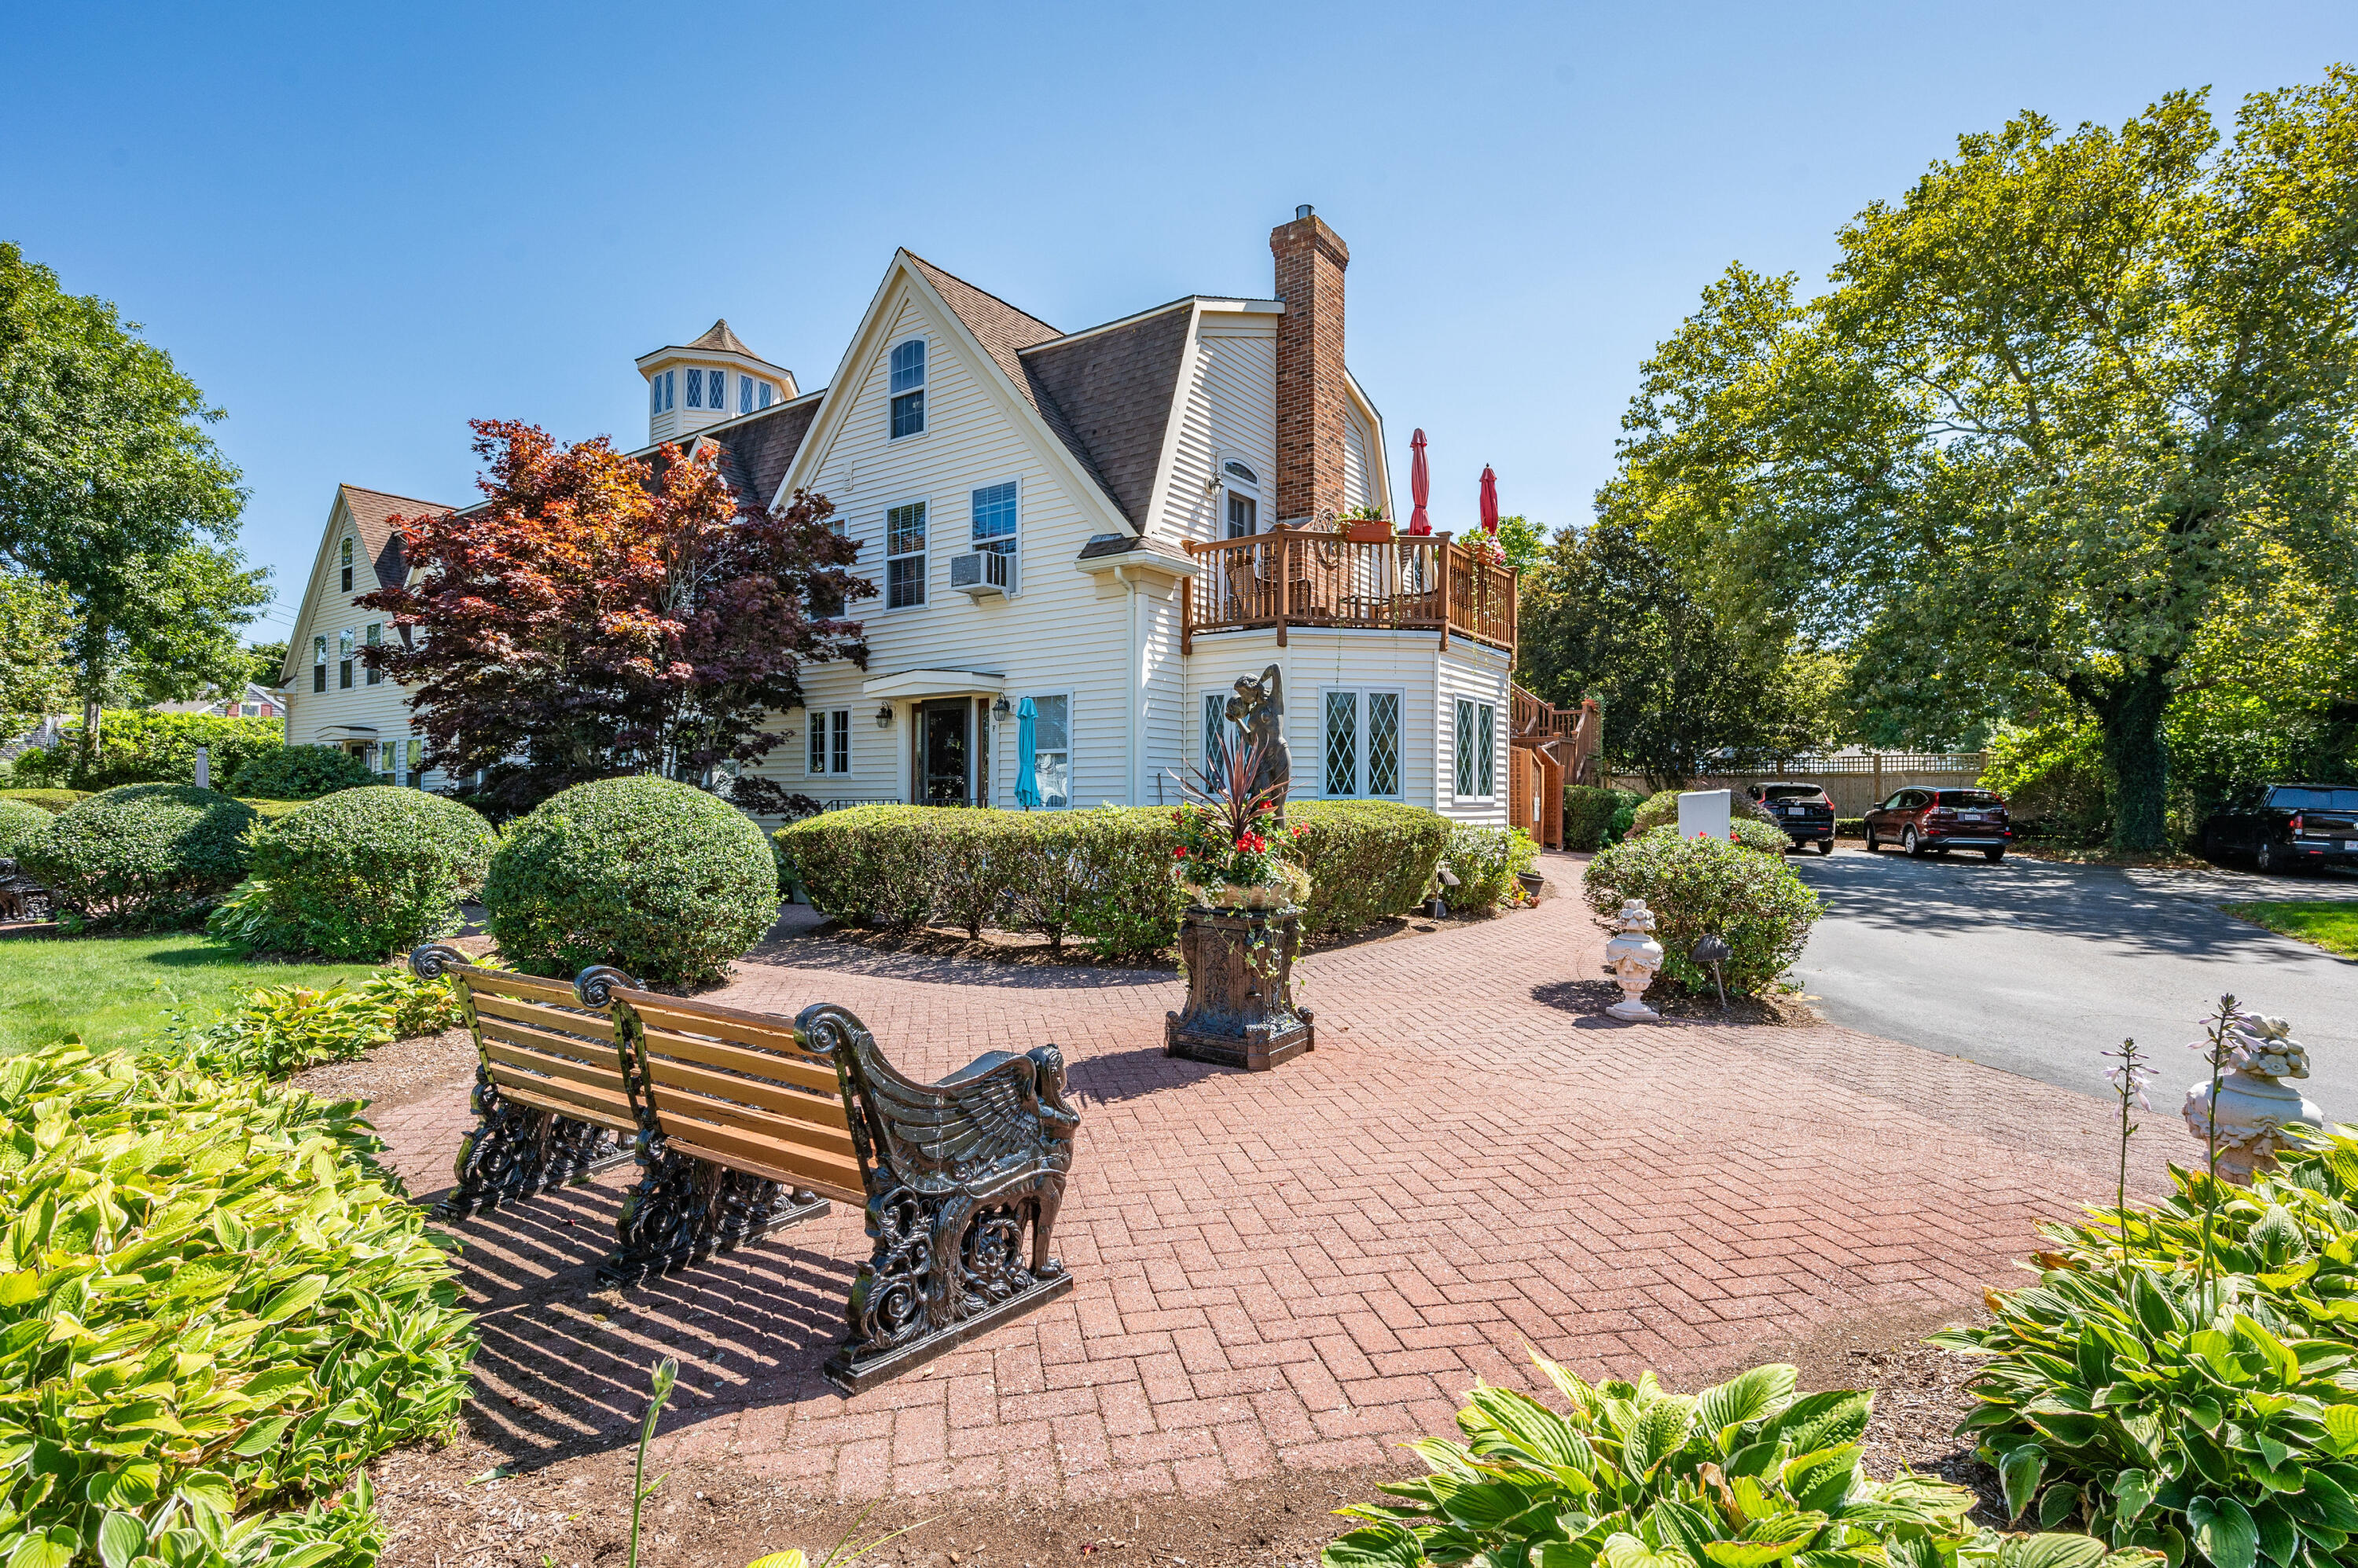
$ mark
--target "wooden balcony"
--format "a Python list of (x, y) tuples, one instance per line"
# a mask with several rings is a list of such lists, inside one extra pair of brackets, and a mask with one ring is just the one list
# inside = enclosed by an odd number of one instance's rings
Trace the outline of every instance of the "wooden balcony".
[(1489, 565), (1445, 534), (1357, 543), (1333, 533), (1281, 527), (1268, 533), (1211, 543), (1190, 541), (1184, 546), (1204, 568), (1183, 588), (1183, 652), (1191, 652), (1196, 634), (1251, 628), (1274, 628), (1278, 645), (1285, 646), (1290, 627), (1435, 631), (1444, 648), (1454, 634), (1512, 652), (1515, 643), (1517, 575), (1508, 567)]

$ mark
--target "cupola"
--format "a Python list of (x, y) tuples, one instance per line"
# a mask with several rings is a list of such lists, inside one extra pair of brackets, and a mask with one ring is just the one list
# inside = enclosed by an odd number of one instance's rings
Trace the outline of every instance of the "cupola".
[(649, 444), (681, 438), (712, 425), (754, 413), (799, 395), (792, 372), (760, 359), (739, 339), (723, 318), (689, 344), (666, 346), (642, 356), (635, 362), (649, 387)]

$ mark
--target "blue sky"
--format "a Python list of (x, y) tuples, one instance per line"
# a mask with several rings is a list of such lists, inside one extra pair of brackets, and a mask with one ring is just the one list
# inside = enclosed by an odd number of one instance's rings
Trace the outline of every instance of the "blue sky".
[(1994, 127), (2026, 106), (2065, 123), (2121, 120), (2171, 87), (2211, 85), (2217, 106), (2358, 57), (2358, 11), (2342, 4), (1927, 5), (744, 5), (65, 6), (6, 0), (6, 108), (0, 112), (0, 229), (78, 291), (114, 298), (229, 413), (217, 433), (250, 485), (243, 548), (276, 571), (281, 600), (254, 634), (284, 635), (338, 481), (451, 502), (473, 496), (467, 418), (525, 417), (566, 437), (644, 437), (644, 390), (631, 360), (726, 317), (752, 347), (815, 388), (827, 382), (895, 245), (903, 245), (1064, 329), (1077, 329), (1187, 293), (1270, 293), (1269, 229), (1311, 201), (1350, 244), (1348, 359), (1385, 415), (1397, 473), (1414, 427), (1429, 433), (1440, 526), (1471, 518), (1481, 466), (1497, 467), (1504, 506), (1558, 524), (1587, 516), (1640, 362), (1730, 261), (1822, 276), (1840, 222), (1873, 198), (1895, 196), (1962, 132)]

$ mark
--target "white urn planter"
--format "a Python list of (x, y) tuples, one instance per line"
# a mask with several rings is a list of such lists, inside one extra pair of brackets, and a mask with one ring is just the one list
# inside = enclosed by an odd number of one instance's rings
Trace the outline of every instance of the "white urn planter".
[(2277, 1153), (2294, 1144), (2284, 1130), (2297, 1124), (2321, 1130), (2326, 1124), (2323, 1109), (2281, 1079), (2308, 1077), (2309, 1065), (2305, 1048), (2290, 1038), (2288, 1021), (2245, 1015), (2228, 1029), (2224, 1042), (2231, 1069), (2219, 1079), (2215, 1110), (2211, 1098), (2212, 1082), (2207, 1078), (2190, 1087), (2181, 1112), (2195, 1139), (2209, 1148), (2214, 1119), (2217, 1130), (2217, 1167), (2222, 1175), (2239, 1184), (2248, 1184), (2255, 1171), (2272, 1166)]
[(1606, 945), (1606, 964), (1625, 994), (1624, 999), (1605, 1010), (1611, 1016), (1629, 1022), (1658, 1022), (1660, 1014), (1639, 1000), (1661, 968), (1665, 951), (1651, 935), (1657, 920), (1641, 899), (1625, 899), (1615, 917), (1617, 930)]

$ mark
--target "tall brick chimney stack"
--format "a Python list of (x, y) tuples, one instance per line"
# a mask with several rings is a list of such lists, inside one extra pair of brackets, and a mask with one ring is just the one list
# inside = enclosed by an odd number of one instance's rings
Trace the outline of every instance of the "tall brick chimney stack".
[(1345, 275), (1348, 248), (1329, 226), (1303, 204), (1293, 221), (1271, 231), (1276, 293), (1287, 307), (1278, 321), (1276, 361), (1277, 519), (1288, 523), (1306, 523), (1334, 516), (1343, 509), (1345, 435), (1347, 396), (1345, 366)]

